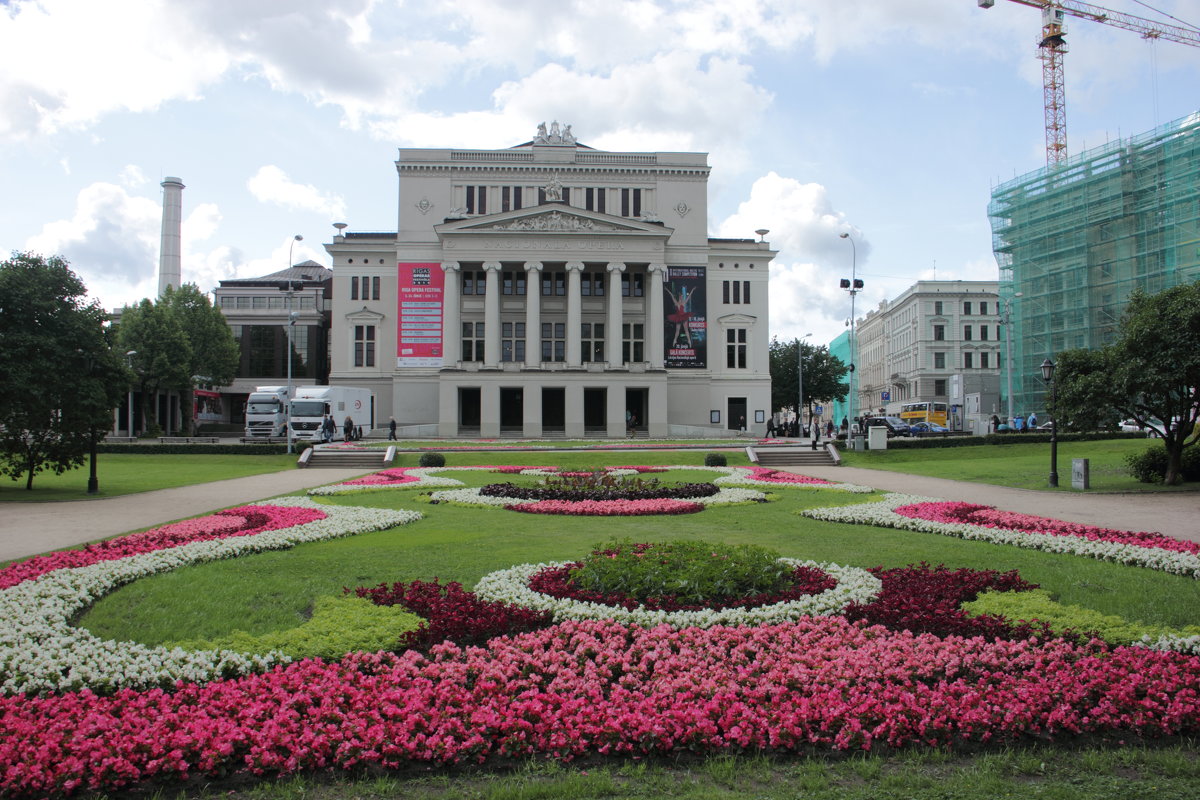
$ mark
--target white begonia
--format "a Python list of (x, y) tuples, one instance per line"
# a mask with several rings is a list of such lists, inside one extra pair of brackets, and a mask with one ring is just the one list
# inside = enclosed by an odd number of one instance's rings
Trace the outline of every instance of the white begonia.
[(190, 565), (390, 528), (420, 519), (422, 515), (413, 511), (320, 505), (304, 497), (282, 497), (257, 504), (321, 509), (327, 518), (262, 533), (201, 541), (79, 567), (56, 570), (0, 591), (0, 692), (5, 694), (90, 689), (102, 692), (125, 688), (141, 689), (172, 684), (176, 681), (203, 682), (261, 671), (290, 660), (280, 653), (248, 654), (227, 650), (191, 651), (100, 639), (84, 629), (71, 626), (74, 615), (114, 589), (133, 580)]
[(630, 610), (622, 607), (548, 596), (528, 587), (531, 577), (546, 569), (561, 567), (570, 562), (519, 565), (485, 575), (476, 585), (474, 591), (480, 599), (530, 608), (551, 613), (555, 623), (570, 620), (612, 620), (649, 627), (664, 624), (677, 628), (694, 627), (769, 625), (795, 620), (805, 616), (825, 616), (839, 614), (851, 603), (869, 604), (880, 593), (881, 581), (867, 571), (859, 568), (782, 558), (781, 562), (793, 567), (805, 566), (821, 570), (837, 581), (837, 585), (823, 592), (799, 599), (750, 608), (707, 609), (696, 611), (666, 611), (637, 608)]

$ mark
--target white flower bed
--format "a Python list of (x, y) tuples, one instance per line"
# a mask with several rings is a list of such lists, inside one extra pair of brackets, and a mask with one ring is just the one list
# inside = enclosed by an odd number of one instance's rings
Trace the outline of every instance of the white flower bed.
[(758, 607), (695, 611), (629, 610), (622, 607), (553, 597), (529, 589), (529, 578), (545, 569), (559, 567), (571, 562), (520, 565), (488, 574), (479, 581), (474, 590), (481, 600), (506, 603), (551, 612), (555, 622), (571, 620), (612, 620), (649, 627), (664, 624), (677, 628), (694, 627), (771, 625), (804, 617), (840, 614), (849, 603), (870, 603), (881, 590), (881, 582), (864, 569), (784, 558), (779, 561), (794, 567), (804, 566), (820, 569), (838, 582), (835, 587), (815, 595)]
[(0, 693), (70, 691), (88, 688), (102, 692), (122, 688), (140, 689), (172, 685), (175, 681), (202, 682), (260, 671), (290, 659), (279, 653), (256, 655), (225, 650), (191, 651), (104, 640), (70, 624), (70, 618), (112, 590), (136, 579), (190, 565), (394, 527), (420, 519), (422, 515), (412, 511), (318, 505), (304, 497), (280, 497), (259, 504), (318, 508), (327, 515), (325, 519), (256, 534), (197, 542), (82, 567), (60, 569), (0, 591)]
[(1021, 547), (1054, 553), (1063, 553), (1122, 563), (1200, 579), (1200, 558), (1192, 554), (1126, 544), (1091, 540), (1073, 536), (978, 526), (967, 523), (946, 523), (908, 517), (894, 512), (897, 507), (921, 503), (945, 502), (935, 498), (890, 493), (880, 502), (838, 507), (803, 510), (800, 514), (817, 520), (872, 525)]

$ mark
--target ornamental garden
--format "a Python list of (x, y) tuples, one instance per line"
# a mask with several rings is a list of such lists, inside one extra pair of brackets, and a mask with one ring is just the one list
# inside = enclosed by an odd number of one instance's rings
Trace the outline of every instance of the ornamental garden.
[(968, 752), (1036, 741), (1074, 744), (1167, 740), (1200, 734), (1200, 545), (1143, 532), (1109, 530), (937, 499), (902, 496), (745, 465), (703, 467), (693, 454), (557, 454), (465, 454), (443, 467), (404, 467), (9, 565), (0, 571), (0, 791), (19, 798), (181, 787), (192, 783), (309, 773), (508, 766), (530, 758), (569, 762), (714, 754), (801, 755), (909, 750)]

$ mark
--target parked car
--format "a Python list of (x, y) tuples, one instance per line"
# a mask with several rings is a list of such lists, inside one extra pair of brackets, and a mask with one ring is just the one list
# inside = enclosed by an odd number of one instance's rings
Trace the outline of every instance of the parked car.
[(864, 420), (863, 425), (864, 429), (868, 429), (872, 427), (882, 426), (888, 428), (888, 437), (899, 436), (912, 436), (910, 426), (899, 417), (891, 416), (883, 416), (881, 417), (869, 417)]
[(946, 427), (932, 422), (916, 422), (909, 426), (911, 435), (918, 436), (947, 434), (951, 431)]

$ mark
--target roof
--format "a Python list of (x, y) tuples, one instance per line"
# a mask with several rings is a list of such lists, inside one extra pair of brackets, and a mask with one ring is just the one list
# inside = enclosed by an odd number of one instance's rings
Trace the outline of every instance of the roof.
[(296, 281), (310, 284), (323, 282), (332, 279), (333, 271), (314, 261), (308, 260), (286, 269), (260, 277), (227, 279), (219, 281), (221, 286), (253, 285), (266, 283), (275, 284), (287, 281)]

